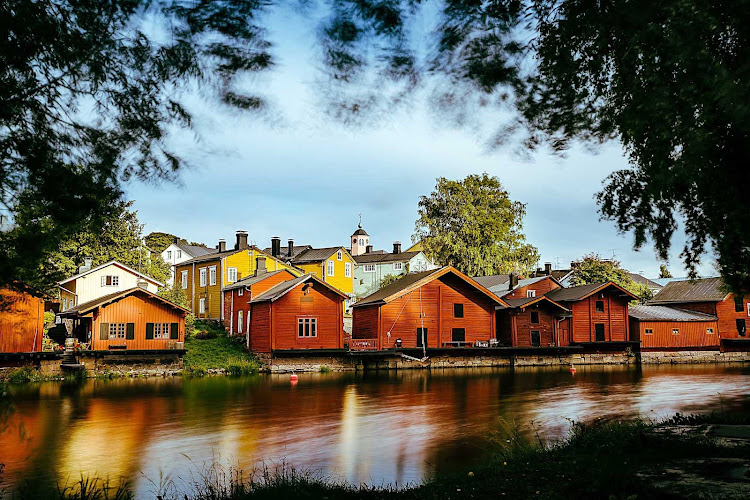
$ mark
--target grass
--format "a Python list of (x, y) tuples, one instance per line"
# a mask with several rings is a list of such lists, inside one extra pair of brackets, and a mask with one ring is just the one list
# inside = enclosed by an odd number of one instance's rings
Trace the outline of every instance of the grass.
[[(185, 495), (171, 479), (162, 477), (153, 484), (155, 498), (193, 500), (239, 500), (289, 498), (300, 500), (324, 498), (330, 500), (371, 499), (518, 498), (595, 498), (631, 500), (692, 497), (699, 498), (734, 498), (724, 490), (716, 494), (707, 483), (680, 485), (678, 478), (667, 484), (659, 484), (640, 473), (647, 470), (659, 474), (681, 460), (697, 458), (710, 462), (715, 457), (748, 457), (748, 447), (722, 448), (716, 442), (700, 433), (690, 435), (654, 432), (659, 427), (728, 422), (723, 416), (689, 417), (679, 416), (660, 422), (640, 420), (624, 421), (600, 421), (587, 425), (573, 424), (570, 437), (560, 442), (528, 441), (516, 434), (498, 441), (495, 457), (480, 466), (454, 474), (440, 474), (434, 479), (402, 489), (366, 485), (354, 486), (288, 467), (285, 463), (270, 469), (265, 467), (246, 474), (242, 470), (214, 465), (198, 471), (183, 471), (176, 476), (190, 479), (183, 485), (193, 492)], [(58, 489), (61, 493), (50, 498), (132, 498), (127, 485), (107, 491), (106, 496), (96, 496), (92, 485), (106, 483), (82, 478), (79, 489), (87, 488), (87, 496), (77, 495), (75, 486)], [(750, 421), (747, 416), (740, 419), (728, 419), (732, 423)], [(738, 488), (736, 498), (744, 498)]]
[(192, 334), (187, 336), (185, 343), (186, 354), (183, 361), (184, 367), (184, 374), (190, 376), (201, 376), (207, 374), (211, 370), (222, 370), (231, 375), (240, 375), (256, 373), (261, 366), (251, 354), (247, 353), (241, 340), (230, 338), (224, 329), (217, 322), (196, 321)]
[(12, 369), (4, 370), (0, 376), (0, 381), (11, 384), (21, 384), (26, 383), (63, 380), (67, 382), (83, 380), (87, 377), (87, 372), (83, 370), (62, 375), (43, 375), (39, 369), (29, 365)]

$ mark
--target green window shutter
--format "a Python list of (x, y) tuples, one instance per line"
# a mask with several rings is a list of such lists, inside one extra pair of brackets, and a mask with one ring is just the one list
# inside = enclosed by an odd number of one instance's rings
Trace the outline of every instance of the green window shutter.
[(154, 337), (154, 323), (146, 323), (146, 339), (153, 339)]
[(179, 337), (179, 324), (177, 323), (171, 323), (170, 326), (170, 339), (178, 339)]
[(127, 323), (126, 326), (126, 340), (134, 340), (134, 323)]
[(100, 323), (100, 340), (108, 340), (109, 338), (109, 323)]

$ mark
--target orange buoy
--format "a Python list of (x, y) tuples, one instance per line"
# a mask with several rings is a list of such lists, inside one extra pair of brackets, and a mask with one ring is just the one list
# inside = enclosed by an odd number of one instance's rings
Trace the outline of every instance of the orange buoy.
[(290, 377), (290, 381), (294, 382), (298, 381), (298, 376), (296, 374), (292, 373)]
[(573, 374), (577, 373), (576, 372), (576, 368), (572, 365), (571, 364), (570, 371)]

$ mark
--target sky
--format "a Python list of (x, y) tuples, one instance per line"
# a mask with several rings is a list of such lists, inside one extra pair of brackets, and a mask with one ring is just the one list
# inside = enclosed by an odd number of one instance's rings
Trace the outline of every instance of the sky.
[[(314, 41), (312, 32), (284, 15), (271, 20), (271, 35), (275, 45), (276, 68), (264, 78), (244, 83), (270, 95), (273, 112), (260, 115), (228, 110), (205, 96), (189, 96), (187, 103), (195, 118), (195, 131), (175, 133), (171, 143), (189, 164), (177, 183), (127, 183), (126, 196), (134, 201), (140, 221), (145, 224), (144, 234), (159, 230), (213, 246), (223, 237), (231, 247), (237, 230), (248, 230), (250, 240), (262, 248), (269, 246), (272, 236), (318, 247), (346, 245), (357, 226), (359, 214), (375, 248), (390, 250), (397, 239), (407, 249), (414, 231), (419, 196), (431, 193), (437, 177), (459, 179), (475, 172), (497, 176), (513, 198), (526, 204), (525, 233), (529, 242), (540, 249), (541, 263), (552, 262), (553, 268), (568, 269), (570, 262), (592, 252), (619, 260), (626, 269), (657, 278), (660, 264), (651, 246), (634, 251), (632, 234), (619, 235), (613, 222), (600, 220), (594, 197), (608, 173), (629, 167), (620, 144), (610, 143), (593, 152), (576, 146), (563, 159), (541, 151), (522, 159), (510, 147), (488, 152), (475, 132), (444, 126), (441, 120), (418, 102), (369, 127), (350, 127), (326, 117), (319, 105), (319, 74), (310, 48)], [(679, 233), (675, 238), (668, 266), (675, 276), (686, 275), (679, 256), (685, 237)], [(707, 257), (698, 272), (702, 275), (715, 275), (711, 259)]]

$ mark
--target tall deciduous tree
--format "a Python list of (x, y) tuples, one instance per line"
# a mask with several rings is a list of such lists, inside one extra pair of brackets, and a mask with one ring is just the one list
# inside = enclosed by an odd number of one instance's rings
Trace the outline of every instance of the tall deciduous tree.
[(576, 286), (588, 284), (601, 283), (611, 281), (619, 285), (639, 297), (642, 302), (652, 298), (653, 294), (651, 290), (645, 285), (634, 281), (630, 276), (627, 271), (621, 268), (621, 264), (617, 261), (612, 259), (603, 259), (598, 255), (593, 253), (585, 256), (574, 268), (570, 282), (572, 286)]
[(460, 182), (438, 177), (435, 189), (429, 196), (422, 196), (419, 202), (418, 214), (413, 241), (422, 241), (427, 255), (441, 265), (450, 265), (471, 276), (507, 273), (512, 271), (526, 273), (532, 271), (539, 258), (538, 249), (527, 243), (523, 231), (523, 219), (525, 215), (525, 204), (511, 200), (498, 178), (484, 173), (480, 175), (469, 175)]
[(664, 264), (660, 264), (660, 271), (659, 278), (671, 278), (673, 277), (667, 266)]

